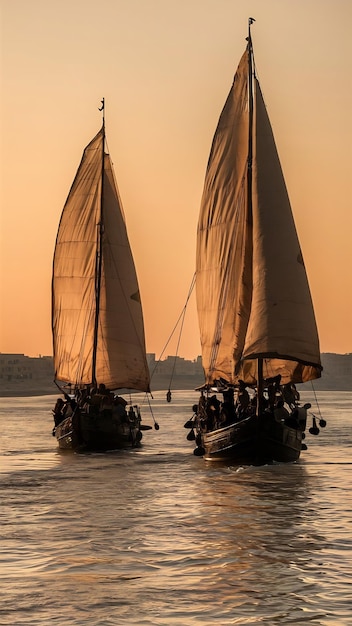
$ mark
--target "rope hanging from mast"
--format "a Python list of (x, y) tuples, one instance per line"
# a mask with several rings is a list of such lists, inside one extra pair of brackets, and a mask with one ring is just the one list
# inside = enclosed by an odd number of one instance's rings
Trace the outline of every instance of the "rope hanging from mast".
[(168, 402), (171, 402), (171, 389), (170, 389), (174, 372), (177, 355), (178, 349), (180, 342), (184, 321), (188, 303), (195, 285), (196, 278), (196, 274), (194, 273), (189, 290), (186, 300), (186, 302), (168, 339), (151, 374), (151, 380), (153, 376), (170, 341), (173, 336), (180, 321), (182, 319), (180, 331), (177, 345), (177, 349), (176, 354), (168, 391), (166, 397)]

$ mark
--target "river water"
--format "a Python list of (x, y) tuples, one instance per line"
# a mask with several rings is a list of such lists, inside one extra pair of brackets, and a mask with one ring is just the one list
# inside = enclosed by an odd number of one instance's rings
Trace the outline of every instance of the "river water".
[[(166, 403), (165, 392), (157, 392), (150, 404), (161, 430), (145, 431), (141, 449), (100, 454), (76, 454), (58, 451), (56, 439), (51, 436), (53, 396), (1, 399), (0, 486), (1, 490), (0, 625), (123, 626), (293, 625), (352, 626), (352, 392), (318, 392), (319, 408), (328, 425), (317, 438), (307, 434), (307, 449), (296, 464), (256, 467), (220, 467), (193, 456), (193, 442), (187, 442), (184, 424), (198, 395), (189, 391), (173, 391), (171, 404)], [(143, 423), (153, 423), (147, 405), (143, 412)], [(311, 396), (307, 392), (301, 396), (311, 402), (316, 413)]]

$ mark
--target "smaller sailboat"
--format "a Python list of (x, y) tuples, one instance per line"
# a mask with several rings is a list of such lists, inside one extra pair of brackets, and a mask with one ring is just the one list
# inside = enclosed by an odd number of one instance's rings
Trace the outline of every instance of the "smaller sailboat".
[[(246, 50), (241, 59), (229, 94), (220, 117), (213, 141), (207, 168), (197, 231), (196, 282), (197, 304), (205, 381), (198, 404), (193, 407), (194, 415), (184, 426), (191, 429), (187, 438), (196, 442), (195, 454), (210, 460), (227, 460), (250, 463), (285, 462), (297, 460), (305, 446), (304, 440), (309, 404), (301, 405), (296, 385), (321, 377), (319, 341), (309, 286), (284, 179), (270, 123), (255, 70), (250, 26), (254, 20), (250, 18)], [(311, 432), (316, 435), (319, 430), (314, 417)]]
[(54, 252), (52, 283), (52, 323), (55, 381), (64, 396), (57, 399), (53, 412), (55, 425), (53, 431), (60, 448), (79, 450), (103, 450), (139, 446), (143, 431), (152, 427), (142, 425), (139, 406), (127, 401), (117, 393), (133, 391), (150, 392), (150, 380), (146, 354), (143, 317), (136, 272), (129, 242), (121, 203), (110, 156), (106, 151), (104, 99), (102, 103), (103, 119), (102, 127), (85, 149), (61, 216)]

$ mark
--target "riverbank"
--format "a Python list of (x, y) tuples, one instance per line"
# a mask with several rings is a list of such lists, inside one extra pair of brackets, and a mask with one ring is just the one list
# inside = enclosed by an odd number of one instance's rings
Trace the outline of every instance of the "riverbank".
[[(17, 380), (8, 382), (1, 387), (0, 392), (0, 397), (26, 397), (48, 395), (56, 395), (61, 393), (53, 382), (41, 381), (19, 381)], [(171, 391), (176, 390), (191, 390), (200, 386), (202, 382), (199, 377), (191, 376), (179, 376), (172, 381), (170, 386), (170, 378), (165, 376), (160, 376), (152, 379), (151, 386), (152, 392), (167, 390), (171, 387)]]
[[(60, 393), (53, 381), (53, 360), (51, 356), (36, 357), (28, 357), (22, 354), (0, 354), (0, 397), (18, 397), (48, 395), (54, 395)], [(151, 391), (176, 390), (193, 390), (201, 386), (204, 381), (200, 356), (196, 361), (188, 361), (179, 357), (170, 357), (156, 364), (155, 355), (149, 355), (149, 371), (154, 373), (151, 382)], [(337, 354), (322, 353), (323, 374), (321, 379), (313, 381), (313, 386), (316, 391), (352, 391), (352, 354), (341, 355)], [(310, 385), (298, 386), (309, 391)]]
[[(27, 381), (17, 381), (5, 384), (0, 390), (0, 397), (26, 397), (48, 395), (60, 395), (60, 391), (53, 382), (49, 383), (46, 381), (33, 381), (30, 383)], [(152, 393), (158, 391), (163, 391), (167, 392), (170, 388), (171, 391), (182, 390), (195, 390), (204, 383), (198, 376), (177, 376), (171, 382), (169, 377), (160, 376), (152, 380), (151, 385)], [(351, 383), (343, 380), (339, 382), (337, 381), (324, 381), (324, 379), (313, 381), (314, 391), (351, 391)], [(303, 385), (298, 385), (299, 389), (309, 391), (309, 384)]]

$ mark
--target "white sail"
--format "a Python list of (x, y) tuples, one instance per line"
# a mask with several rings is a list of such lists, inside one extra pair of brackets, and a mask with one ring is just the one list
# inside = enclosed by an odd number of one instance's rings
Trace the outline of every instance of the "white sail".
[[(215, 133), (207, 169), (198, 225), (196, 273), (197, 303), (205, 377), (208, 384), (221, 377), (232, 383), (242, 379), (249, 384), (257, 383), (257, 360), (263, 359), (263, 378), (281, 375), (282, 382), (303, 382), (320, 376), (321, 367), (318, 335), (307, 278), (287, 192), (270, 124), (258, 82), (254, 79), (253, 128), (250, 127), (249, 53), (249, 46), (241, 60)], [(252, 173), (249, 167), (249, 140), (252, 136), (253, 154)]]
[[(136, 273), (119, 196), (109, 155), (104, 155), (104, 131), (103, 127), (86, 148), (61, 216), (54, 254), (52, 289), (52, 318), (55, 377), (59, 380), (79, 385), (90, 384), (94, 382), (103, 383), (111, 389), (126, 388), (147, 391), (149, 387), (149, 373), (146, 357), (143, 318)], [(101, 281), (98, 289), (97, 269), (101, 258)], [(100, 229), (102, 234), (100, 243)]]

